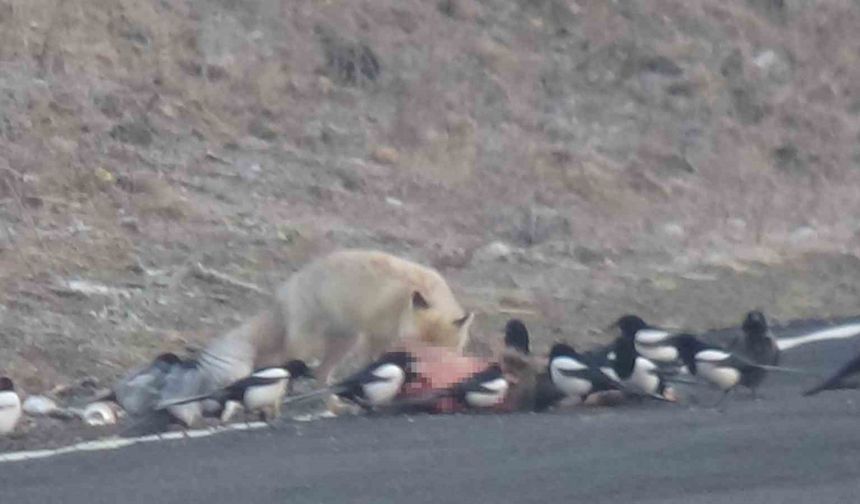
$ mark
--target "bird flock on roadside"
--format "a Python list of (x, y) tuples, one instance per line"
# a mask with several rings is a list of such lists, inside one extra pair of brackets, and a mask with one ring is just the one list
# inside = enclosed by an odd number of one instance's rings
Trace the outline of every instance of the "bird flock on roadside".
[[(465, 411), (499, 411), (503, 404), (513, 404), (515, 410), (545, 411), (567, 401), (585, 402), (594, 396), (606, 393), (662, 402), (678, 402), (676, 384), (704, 385), (723, 393), (713, 407), (720, 408), (730, 393), (742, 387), (748, 389), (754, 398), (769, 372), (816, 374), (805, 370), (780, 366), (780, 350), (762, 311), (750, 311), (741, 325), (742, 334), (723, 347), (689, 332), (670, 330), (652, 326), (636, 315), (623, 315), (609, 327), (618, 333), (610, 344), (583, 352), (568, 342), (556, 341), (545, 358), (531, 354), (529, 330), (521, 319), (509, 319), (504, 328), (504, 350), (500, 357), (483, 369), (448, 387), (414, 395), (404, 395), (404, 388), (418, 378), (416, 357), (405, 351), (388, 351), (366, 367), (338, 382), (303, 394), (292, 395), (294, 381), (314, 378), (313, 371), (302, 360), (292, 360), (281, 366), (258, 369), (246, 377), (208, 394), (156, 402), (151, 409), (160, 413), (167, 423), (187, 428), (200, 416), (217, 416), (220, 422), (228, 422), (239, 408), (268, 422), (279, 418), (283, 406), (330, 393), (367, 411), (431, 412), (438, 399), (448, 398)], [(182, 358), (172, 353), (163, 353), (147, 365), (133, 372), (119, 383), (129, 386), (170, 384), (172, 374), (197, 365), (195, 360)], [(22, 415), (22, 402), (10, 377), (0, 376), (0, 435), (12, 432)], [(808, 396), (827, 390), (860, 388), (860, 358), (859, 354), (803, 395)], [(100, 400), (115, 401), (122, 395), (113, 390)]]

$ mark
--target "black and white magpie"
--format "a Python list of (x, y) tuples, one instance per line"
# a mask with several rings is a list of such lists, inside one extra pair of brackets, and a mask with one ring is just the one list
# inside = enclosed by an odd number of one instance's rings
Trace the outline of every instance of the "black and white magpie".
[[(780, 350), (774, 338), (769, 329), (767, 320), (761, 311), (755, 310), (747, 313), (741, 327), (743, 335), (732, 342), (728, 349), (733, 352), (755, 363), (774, 366), (778, 365), (780, 360)], [(762, 383), (767, 373), (764, 369), (758, 368), (750, 372), (747, 382), (754, 395), (758, 386)]]
[(780, 371), (803, 374), (811, 374), (806, 371), (764, 364), (758, 364), (718, 346), (704, 343), (691, 334), (677, 334), (672, 339), (674, 345), (677, 349), (682, 360), (693, 375), (701, 378), (724, 392), (717, 406), (721, 403), (730, 392), (740, 385), (750, 388), (757, 385), (760, 372), (769, 371)]
[(453, 397), (457, 402), (468, 408), (481, 409), (495, 407), (504, 401), (510, 385), (503, 375), (501, 367), (498, 363), (493, 363), (483, 370), (449, 387), (443, 394)]
[(548, 365), (548, 374), (554, 386), (563, 394), (570, 397), (579, 397), (583, 402), (593, 393), (611, 390), (618, 390), (620, 387), (618, 382), (614, 380), (598, 367), (585, 355), (579, 353), (571, 346), (565, 343), (557, 343), (551, 348)]
[(618, 328), (622, 336), (634, 342), (636, 351), (643, 357), (660, 365), (675, 364), (680, 360), (676, 347), (670, 343), (672, 332), (648, 325), (640, 316), (629, 314), (621, 317), (611, 325)]
[(614, 374), (612, 378), (620, 382), (626, 391), (653, 398), (670, 401), (674, 400), (663, 373), (658, 365), (638, 353), (633, 340), (622, 336), (616, 339), (614, 352), (609, 356)]
[(13, 431), (21, 417), (22, 413), (22, 407), (20, 398), (15, 389), (13, 381), (9, 377), (3, 376), (0, 379), (0, 435), (4, 435)]
[(841, 367), (832, 375), (816, 386), (804, 392), (803, 396), (811, 396), (827, 390), (833, 390), (856, 389), (860, 388), (860, 355), (857, 355)]
[(263, 368), (256, 370), (250, 375), (214, 392), (163, 402), (158, 405), (158, 409), (162, 409), (209, 399), (217, 402), (222, 413), (221, 421), (226, 422), (232, 414), (234, 409), (234, 404), (241, 404), (248, 413), (259, 413), (263, 420), (270, 421), (280, 415), (280, 407), (288, 389), (288, 385), (294, 379), (305, 377), (311, 378), (312, 374), (303, 360), (291, 360), (281, 367), (276, 366)]
[(384, 353), (380, 358), (361, 370), (333, 385), (329, 386), (300, 395), (288, 398), (285, 402), (289, 403), (328, 393), (333, 393), (339, 397), (358, 404), (367, 410), (390, 403), (400, 392), (405, 385), (416, 376), (414, 368), (415, 364), (415, 359), (410, 353), (402, 351)]

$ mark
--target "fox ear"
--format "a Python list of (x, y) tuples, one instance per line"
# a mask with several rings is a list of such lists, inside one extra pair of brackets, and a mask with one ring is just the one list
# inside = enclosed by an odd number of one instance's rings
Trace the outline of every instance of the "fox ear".
[(419, 310), (428, 309), (430, 305), (420, 292), (414, 290), (412, 297), (412, 305), (414, 309), (421, 309)]

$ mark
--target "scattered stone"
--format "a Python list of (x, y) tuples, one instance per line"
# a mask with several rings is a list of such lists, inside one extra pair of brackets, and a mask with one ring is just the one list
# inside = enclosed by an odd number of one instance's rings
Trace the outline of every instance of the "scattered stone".
[(51, 286), (51, 290), (58, 295), (76, 295), (84, 297), (88, 297), (95, 295), (124, 298), (132, 297), (129, 290), (111, 287), (105, 285), (84, 280), (70, 280), (61, 285)]
[(371, 159), (379, 164), (388, 165), (396, 165), (399, 159), (399, 154), (397, 150), (391, 147), (377, 147), (371, 154)]
[(796, 229), (790, 234), (789, 239), (790, 242), (795, 245), (800, 245), (805, 243), (811, 241), (815, 240), (818, 234), (816, 230), (809, 226), (803, 226)]
[(472, 257), (465, 249), (458, 247), (440, 247), (435, 254), (432, 262), (434, 267), (438, 269), (458, 269), (467, 266)]
[(112, 403), (101, 401), (91, 403), (85, 407), (81, 415), (84, 422), (91, 426), (99, 426), (112, 425), (117, 422), (117, 414)]
[(41, 395), (34, 395), (26, 398), (22, 405), (22, 408), (25, 413), (31, 416), (47, 416), (56, 412), (59, 408), (54, 400)]
[(396, 207), (401, 207), (405, 204), (400, 200), (396, 198), (391, 197), (387, 197), (386, 196), (385, 201), (388, 205)]
[(785, 83), (791, 78), (791, 65), (788, 60), (776, 51), (768, 49), (757, 54), (752, 60), (753, 65), (766, 77), (778, 83)]
[(511, 257), (513, 251), (510, 246), (500, 241), (494, 241), (480, 248), (474, 252), (473, 257), (476, 260), (484, 262), (504, 261)]
[(681, 238), (685, 235), (685, 231), (683, 227), (679, 224), (675, 223), (667, 223), (662, 226), (661, 230), (663, 234), (669, 237), (676, 238)]

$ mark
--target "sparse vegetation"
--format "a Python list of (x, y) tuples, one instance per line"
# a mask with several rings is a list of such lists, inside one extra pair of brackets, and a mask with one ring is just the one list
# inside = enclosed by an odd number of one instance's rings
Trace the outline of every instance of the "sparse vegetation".
[[(305, 261), (334, 246), (374, 246), (439, 265), (467, 303), (483, 311), (475, 328), (486, 337), (499, 331), (507, 308), (525, 311), (539, 339), (562, 337), (590, 341), (620, 311), (638, 310), (653, 320), (699, 328), (737, 323), (743, 312), (755, 305), (780, 318), (847, 314), (856, 311), (860, 140), (860, 6), (848, 0), (820, 2), (518, 0), (218, 2), (0, 0), (0, 361), (33, 392), (89, 376), (106, 379), (163, 346), (195, 341), (231, 325), (256, 309), (260, 294), (181, 273), (198, 261), (239, 281), (270, 288)], [(100, 294), (64, 295), (54, 287), (75, 278), (130, 292), (126, 298)], [(510, 248), (491, 261), (474, 252), (500, 239)]]

